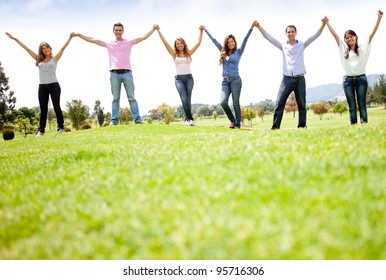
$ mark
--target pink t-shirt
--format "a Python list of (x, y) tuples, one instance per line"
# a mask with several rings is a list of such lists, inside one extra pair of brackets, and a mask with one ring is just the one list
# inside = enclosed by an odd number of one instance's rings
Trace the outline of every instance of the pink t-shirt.
[(134, 44), (136, 44), (136, 40), (130, 40), (122, 39), (124, 40), (116, 41), (104, 41), (102, 42), (102, 46), (107, 48), (109, 54), (110, 66), (110, 70), (119, 69), (125, 69), (132, 70), (130, 61), (131, 49)]

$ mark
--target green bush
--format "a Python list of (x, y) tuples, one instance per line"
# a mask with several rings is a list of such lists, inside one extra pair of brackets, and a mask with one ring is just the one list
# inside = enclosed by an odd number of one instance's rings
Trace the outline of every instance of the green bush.
[(3, 139), (6, 140), (10, 140), (14, 139), (14, 131), (11, 129), (4, 129), (3, 132)]

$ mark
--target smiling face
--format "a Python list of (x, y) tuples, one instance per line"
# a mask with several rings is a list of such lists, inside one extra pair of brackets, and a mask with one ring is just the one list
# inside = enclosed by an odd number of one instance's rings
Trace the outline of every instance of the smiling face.
[(350, 48), (354, 48), (357, 42), (357, 36), (354, 35), (349, 33), (346, 33), (345, 36), (345, 41)]
[(293, 42), (294, 42), (297, 34), (296, 28), (293, 26), (288, 26), (286, 29), (286, 33), (288, 40), (288, 41)]
[(44, 46), (43, 44), (41, 50), (45, 57), (51, 57), (51, 51), (52, 51), (50, 47), (44, 44)]
[(122, 40), (122, 36), (124, 32), (124, 29), (122, 24), (118, 23), (116, 24), (114, 24), (113, 31), (114, 34), (117, 41), (120, 40)]
[(228, 38), (227, 43), (227, 47), (230, 49), (228, 50), (232, 50), (235, 49), (236, 43), (233, 37), (229, 37), (231, 38)]
[(181, 40), (177, 39), (175, 42), (175, 48), (180, 52), (182, 52), (184, 50), (185, 46), (183, 42)]

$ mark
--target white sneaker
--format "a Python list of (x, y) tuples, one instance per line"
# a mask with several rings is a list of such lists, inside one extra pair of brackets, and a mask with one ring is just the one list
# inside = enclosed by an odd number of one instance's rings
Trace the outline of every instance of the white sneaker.
[(109, 126), (116, 126), (116, 124), (115, 124), (111, 122), (110, 122)]
[(190, 121), (189, 120), (185, 120), (185, 126), (189, 126), (190, 125)]
[(65, 132), (64, 129), (60, 129), (59, 128), (58, 133), (64, 133)]
[(195, 124), (193, 120), (190, 120), (188, 121), (190, 126), (195, 126)]
[(39, 130), (38, 133), (37, 132), (36, 137), (39, 137), (44, 136), (44, 133), (40, 132)]

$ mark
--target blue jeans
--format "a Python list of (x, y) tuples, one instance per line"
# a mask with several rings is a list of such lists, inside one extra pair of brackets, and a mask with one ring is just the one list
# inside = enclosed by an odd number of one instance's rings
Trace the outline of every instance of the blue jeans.
[(48, 109), (49, 96), (51, 96), (52, 103), (53, 105), (57, 120), (58, 129), (64, 129), (64, 120), (60, 104), (61, 88), (58, 82), (54, 83), (48, 84), (39, 84), (38, 95), (39, 103), (41, 112), (38, 131), (44, 133), (45, 131)]
[(361, 122), (367, 123), (368, 119), (367, 115), (366, 102), (366, 96), (367, 92), (368, 84), (367, 78), (365, 74), (357, 76), (344, 76), (343, 81), (343, 87), (349, 107), (350, 121), (351, 124), (357, 124), (357, 113), (356, 104), (358, 104)]
[(138, 104), (134, 96), (134, 85), (133, 78), (131, 70), (130, 72), (120, 74), (112, 72), (110, 73), (110, 77), (111, 91), (113, 96), (111, 121), (114, 125), (118, 124), (118, 119), (120, 108), (120, 104), (121, 84), (123, 84), (125, 88), (130, 107), (133, 116), (136, 123), (140, 122), (141, 118), (139, 112)]
[[(242, 81), (240, 77), (228, 77), (223, 79), (222, 83), (222, 87), (221, 98), (220, 103), (230, 122), (234, 123), (236, 127), (240, 127), (241, 123), (241, 118), (240, 97), (242, 85)], [(233, 114), (228, 104), (228, 101), (231, 94), (232, 94), (233, 108), (234, 106), (235, 116)]]
[(189, 75), (177, 75), (175, 78), (175, 85), (180, 96), (185, 115), (185, 120), (193, 120), (193, 117), (191, 111), (191, 102), (192, 92), (194, 84), (194, 80), (191, 74), (187, 74)]
[(298, 127), (306, 127), (306, 117), (307, 113), (306, 104), (306, 88), (305, 77), (303, 76), (292, 77), (288, 76), (283, 76), (277, 98), (274, 112), (274, 116), (272, 129), (279, 129), (281, 124), (286, 102), (288, 98), (292, 91), (294, 92), (298, 108), (299, 114)]

